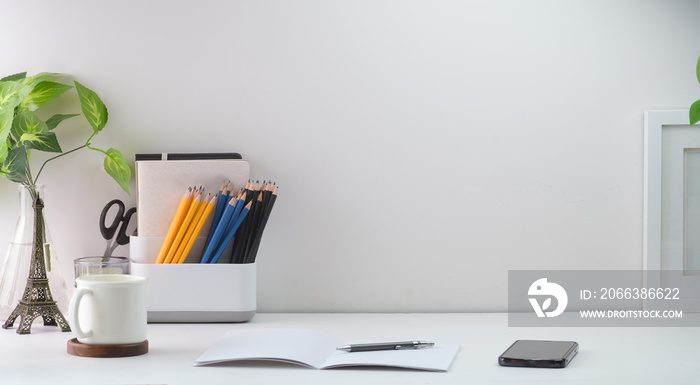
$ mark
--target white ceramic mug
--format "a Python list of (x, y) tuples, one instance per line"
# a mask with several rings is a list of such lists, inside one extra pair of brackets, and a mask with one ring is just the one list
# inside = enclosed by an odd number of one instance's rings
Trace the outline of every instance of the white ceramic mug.
[(126, 344), (139, 343), (146, 340), (147, 313), (146, 306), (146, 287), (147, 279), (139, 276), (120, 274), (84, 275), (76, 279), (76, 289), (71, 300), (69, 311), (69, 317), (71, 328), (80, 343), (97, 345)]

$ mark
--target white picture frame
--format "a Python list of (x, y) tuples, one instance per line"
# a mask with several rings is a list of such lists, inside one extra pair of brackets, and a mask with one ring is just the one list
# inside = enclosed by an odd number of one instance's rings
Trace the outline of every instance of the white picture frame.
[[(644, 269), (648, 271), (644, 285), (648, 288), (666, 287), (670, 281), (675, 286), (680, 286), (681, 297), (679, 301), (683, 310), (687, 312), (700, 312), (700, 276), (697, 271), (687, 269), (689, 241), (688, 227), (693, 226), (700, 222), (700, 216), (689, 218), (689, 208), (696, 203), (696, 197), (689, 197), (689, 187), (700, 182), (700, 172), (696, 179), (687, 162), (690, 154), (696, 153), (700, 148), (700, 126), (693, 126), (689, 124), (688, 110), (651, 110), (644, 113), (644, 140), (645, 144), (644, 161), (644, 236), (643, 259)], [(693, 155), (693, 162), (700, 158)]]

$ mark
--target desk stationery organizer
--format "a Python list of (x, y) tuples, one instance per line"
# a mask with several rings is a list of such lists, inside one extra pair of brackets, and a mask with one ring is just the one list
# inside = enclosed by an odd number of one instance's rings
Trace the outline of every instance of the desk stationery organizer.
[[(229, 181), (236, 190), (242, 188), (249, 179), (249, 164), (237, 154), (180, 154), (138, 155), (135, 164), (137, 192), (138, 236), (130, 236), (131, 273), (148, 277), (147, 294), (148, 322), (245, 322), (251, 319), (256, 311), (256, 264), (230, 264), (223, 258), (216, 264), (197, 264), (201, 256), (211, 220), (202, 228), (202, 236), (198, 237), (183, 264), (154, 264), (184, 191), (190, 186), (200, 186), (208, 193), (216, 194), (222, 182)], [(222, 255), (230, 255), (230, 249)]]
[[(147, 277), (149, 281), (147, 288), (147, 299), (148, 321), (153, 323), (166, 322), (196, 323), (201, 322), (247, 322), (256, 314), (256, 264), (231, 264), (227, 263), (207, 264), (193, 263), (171, 264), (154, 264), (155, 258), (165, 237), (146, 237), (130, 236), (131, 274)], [(192, 251), (200, 255), (205, 238), (198, 238)]]

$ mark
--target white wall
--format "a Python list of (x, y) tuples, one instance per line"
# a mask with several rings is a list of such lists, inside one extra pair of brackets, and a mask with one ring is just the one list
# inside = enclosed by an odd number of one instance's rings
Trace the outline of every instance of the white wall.
[[(0, 73), (56, 71), (97, 91), (110, 109), (110, 122), (93, 144), (120, 149), (130, 161), (138, 152), (238, 151), (251, 161), (252, 178), (275, 180), (282, 188), (259, 253), (259, 311), (372, 311), (385, 312), (506, 310), (508, 269), (638, 269), (642, 265), (643, 110), (684, 108), (700, 96), (694, 70), (700, 47), (700, 9), (696, 0), (362, 1), (43, 1), (2, 1), (1, 46)], [(131, 200), (103, 172), (99, 155), (84, 151), (51, 164), (42, 181), (50, 186), (47, 213), (64, 269), (72, 279), (72, 258), (101, 253), (104, 247), (97, 226), (100, 208), (113, 197)], [(0, 245), (8, 244), (18, 209), (14, 185), (0, 181)], [(77, 120), (61, 127), (62, 146), (67, 150), (84, 140), (88, 125)]]

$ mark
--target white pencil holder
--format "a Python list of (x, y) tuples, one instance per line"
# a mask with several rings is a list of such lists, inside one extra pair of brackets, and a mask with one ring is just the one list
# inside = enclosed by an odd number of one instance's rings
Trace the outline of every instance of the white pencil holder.
[(247, 322), (256, 314), (256, 264), (231, 264), (227, 263), (207, 264), (194, 263), (172, 264), (154, 264), (156, 258), (164, 237), (146, 237), (130, 236), (131, 274), (147, 277), (149, 281), (147, 288), (147, 300), (148, 322)]

